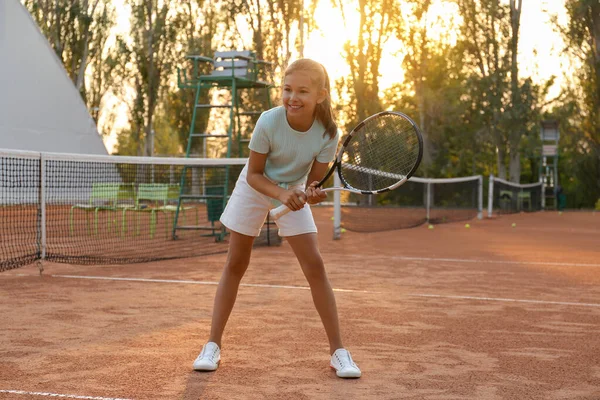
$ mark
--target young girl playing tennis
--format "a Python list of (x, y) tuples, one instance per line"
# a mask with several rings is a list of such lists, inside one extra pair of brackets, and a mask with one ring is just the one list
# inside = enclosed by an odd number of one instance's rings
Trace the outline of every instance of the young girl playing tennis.
[(317, 244), (317, 231), (309, 204), (316, 204), (326, 199), (326, 194), (315, 186), (326, 173), (330, 162), (334, 159), (339, 138), (331, 107), (329, 78), (324, 66), (312, 60), (301, 59), (294, 62), (286, 69), (283, 88), (283, 105), (264, 112), (258, 120), (249, 145), (250, 155), (220, 220), (231, 231), (228, 257), (215, 296), (210, 337), (192, 366), (196, 371), (215, 371), (219, 365), (222, 334), (235, 302), (240, 282), (248, 266), (254, 238), (259, 235), (269, 210), (276, 205), (273, 200), (277, 200), (294, 211), (289, 213), (277, 220), (280, 235), (286, 238), (293, 250), (309, 283), (313, 300), (328, 336), (331, 356), (330, 366), (336, 370), (337, 376), (344, 378), (358, 378), (362, 373), (342, 344), (335, 300)]

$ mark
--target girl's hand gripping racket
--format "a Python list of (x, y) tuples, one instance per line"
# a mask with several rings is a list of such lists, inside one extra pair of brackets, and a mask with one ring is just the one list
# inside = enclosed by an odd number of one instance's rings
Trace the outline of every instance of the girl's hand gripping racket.
[[(409, 117), (402, 113), (389, 111), (384, 111), (368, 118), (355, 127), (346, 138), (338, 152), (334, 163), (324, 178), (316, 185), (320, 188), (336, 169), (343, 186), (323, 189), (323, 191), (343, 190), (360, 194), (375, 194), (385, 192), (397, 188), (406, 182), (415, 172), (421, 161), (423, 149), (423, 141), (421, 133), (416, 125)], [(275, 220), (291, 211), (286, 205), (282, 205), (270, 211), (270, 216)]]

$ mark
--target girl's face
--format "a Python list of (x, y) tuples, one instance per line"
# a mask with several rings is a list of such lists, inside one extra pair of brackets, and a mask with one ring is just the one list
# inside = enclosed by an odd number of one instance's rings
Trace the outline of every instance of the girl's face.
[(289, 74), (284, 78), (283, 93), (283, 104), (287, 112), (288, 119), (295, 121), (308, 121), (312, 124), (314, 114), (316, 106), (325, 100), (327, 93), (324, 88), (319, 88), (313, 81), (309, 73), (302, 71), (296, 71)]

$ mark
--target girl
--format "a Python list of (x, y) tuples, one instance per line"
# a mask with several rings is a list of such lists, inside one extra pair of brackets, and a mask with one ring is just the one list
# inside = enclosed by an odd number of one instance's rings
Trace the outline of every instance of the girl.
[(269, 210), (276, 205), (271, 199), (279, 200), (293, 211), (278, 219), (279, 234), (287, 240), (294, 252), (308, 281), (315, 306), (320, 316), (328, 337), (331, 355), (330, 366), (336, 370), (337, 376), (344, 378), (358, 378), (362, 373), (342, 344), (335, 300), (317, 244), (317, 231), (309, 204), (316, 204), (326, 199), (326, 193), (315, 187), (327, 171), (329, 163), (334, 159), (339, 137), (331, 106), (329, 77), (323, 65), (309, 59), (300, 59), (291, 64), (285, 71), (282, 99), (283, 105), (264, 112), (258, 120), (249, 145), (250, 155), (220, 220), (231, 231), (228, 257), (215, 296), (211, 330), (209, 340), (193, 364), (195, 371), (215, 371), (219, 365), (222, 334), (235, 302), (240, 282), (248, 266), (254, 238), (259, 235)]

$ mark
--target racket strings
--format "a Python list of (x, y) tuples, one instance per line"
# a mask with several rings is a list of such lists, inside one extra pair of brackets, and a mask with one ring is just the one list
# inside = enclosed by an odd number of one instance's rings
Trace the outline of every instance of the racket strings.
[(419, 136), (414, 126), (409, 120), (398, 114), (384, 114), (366, 121), (362, 127), (355, 131), (342, 157), (341, 171), (344, 182), (355, 189), (370, 191), (385, 189), (405, 179), (419, 160), (420, 150)]

